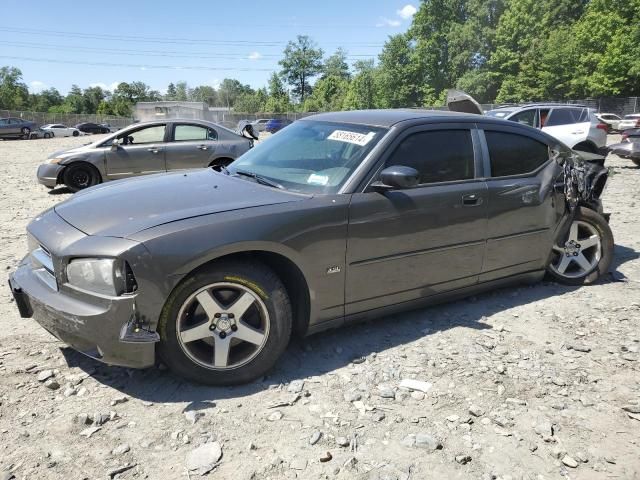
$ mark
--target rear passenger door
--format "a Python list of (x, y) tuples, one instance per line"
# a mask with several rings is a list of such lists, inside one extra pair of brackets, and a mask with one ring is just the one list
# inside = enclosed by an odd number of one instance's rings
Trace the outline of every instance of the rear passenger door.
[(484, 262), (480, 282), (544, 268), (551, 249), (556, 227), (564, 211), (564, 201), (561, 193), (554, 190), (555, 180), (562, 170), (550, 157), (550, 150), (542, 135), (532, 134), (520, 129), (492, 124), (486, 126), (479, 134), (485, 141), (483, 147), (488, 188), (488, 235)]
[(217, 131), (212, 128), (198, 124), (180, 123), (174, 123), (171, 141), (167, 144), (166, 157), (167, 170), (198, 168), (207, 167), (215, 157), (218, 140)]
[(571, 148), (586, 139), (589, 133), (590, 123), (589, 117), (587, 109), (581, 108), (552, 108), (546, 122), (541, 130), (557, 139)]

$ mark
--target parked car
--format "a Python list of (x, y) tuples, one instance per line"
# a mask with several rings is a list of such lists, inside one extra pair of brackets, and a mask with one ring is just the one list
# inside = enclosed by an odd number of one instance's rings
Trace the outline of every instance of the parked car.
[(101, 134), (110, 133), (110, 129), (104, 126), (95, 123), (85, 122), (86, 123), (81, 123), (75, 126), (75, 128), (82, 132), (86, 133), (95, 134)]
[(275, 133), (292, 123), (292, 121), (287, 119), (271, 119), (265, 124), (264, 131), (271, 133)]
[(9, 117), (7, 118), (0, 118), (0, 138), (20, 138), (29, 139), (31, 131), (36, 129), (36, 122), (13, 117)]
[(61, 137), (78, 136), (82, 134), (77, 128), (72, 127), (68, 127), (63, 124), (47, 124), (40, 127), (44, 130), (48, 131), (57, 137)]
[(104, 127), (109, 131), (105, 133), (110, 133), (118, 129), (113, 127), (108, 123), (103, 123), (99, 125), (103, 127)]
[(559, 282), (575, 285), (592, 283), (608, 271), (613, 251), (613, 235), (603, 215), (599, 198), (608, 175), (600, 160), (586, 162), (551, 136), (531, 127), (484, 116), (407, 109), (326, 113), (304, 118), (246, 153), (222, 172), (206, 169), (125, 180), (87, 190), (37, 216), (27, 227), (30, 251), (9, 280), (21, 316), (32, 317), (46, 329), (82, 353), (112, 365), (149, 367), (159, 358), (175, 372), (189, 379), (210, 384), (244, 383), (265, 374), (283, 353), (293, 332), (305, 334), (519, 282), (537, 282), (546, 272)]
[[(596, 110), (579, 105), (534, 103), (518, 106), (507, 106), (488, 111), (486, 115), (501, 119), (508, 120), (540, 129), (554, 137), (572, 149), (594, 153), (605, 153), (606, 140), (608, 127), (597, 119)], [(450, 89), (447, 104), (450, 110), (455, 111), (479, 114), (485, 114), (481, 107), (474, 99), (464, 92)]]
[(29, 135), (29, 139), (37, 139), (41, 138), (46, 139), (53, 138), (54, 134), (51, 132), (40, 127), (40, 128), (31, 131)]
[(40, 183), (50, 188), (62, 183), (74, 192), (104, 182), (134, 176), (182, 169), (226, 166), (253, 146), (252, 140), (243, 137), (221, 126), (205, 121), (176, 119), (167, 121), (158, 121), (135, 124), (90, 144), (52, 154), (44, 164), (40, 165), (37, 171), (37, 178)]
[(609, 133), (614, 131), (618, 131), (619, 127), (619, 124), (622, 119), (618, 115), (610, 113), (599, 113), (595, 115), (599, 120), (609, 126), (608, 131)]
[(265, 129), (267, 125), (272, 119), (257, 119), (251, 123), (254, 131), (259, 134), (260, 132), (265, 131)]
[(622, 132), (621, 138), (621, 142), (619, 143), (607, 146), (609, 151), (623, 158), (629, 159), (636, 165), (640, 167), (640, 129), (627, 129)]
[(636, 113), (632, 114), (627, 114), (620, 122), (618, 126), (619, 131), (623, 131), (629, 129), (640, 128), (640, 113)]

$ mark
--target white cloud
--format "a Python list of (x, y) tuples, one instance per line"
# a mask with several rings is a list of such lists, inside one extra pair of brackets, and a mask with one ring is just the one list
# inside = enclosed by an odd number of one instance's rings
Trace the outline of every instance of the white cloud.
[(111, 92), (113, 92), (121, 82), (122, 81), (115, 81), (108, 85), (102, 82), (98, 82), (92, 83), (89, 84), (90, 87), (99, 87), (103, 89), (103, 90), (107, 90)]
[(48, 85), (43, 82), (38, 80), (34, 80), (29, 83), (30, 90), (34, 93), (38, 93), (48, 88)]
[(259, 52), (255, 51), (249, 54), (247, 58), (250, 60), (257, 60), (261, 58), (262, 56)]
[(417, 8), (413, 5), (411, 4), (407, 4), (401, 9), (396, 12), (398, 16), (405, 20), (407, 20), (411, 18), (417, 12)]
[(395, 27), (393, 28), (399, 27), (401, 23), (399, 20), (395, 19), (391, 19), (384, 17), (380, 17), (380, 22), (376, 24), (376, 27)]

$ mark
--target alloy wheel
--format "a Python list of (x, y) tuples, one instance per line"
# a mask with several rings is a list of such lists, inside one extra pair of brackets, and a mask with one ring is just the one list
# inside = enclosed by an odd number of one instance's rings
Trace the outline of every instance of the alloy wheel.
[(253, 360), (263, 349), (269, 335), (270, 319), (268, 311), (262, 299), (254, 292), (243, 285), (225, 282), (218, 282), (201, 288), (188, 297), (181, 307), (176, 320), (176, 329), (179, 345), (190, 360), (206, 368), (214, 370), (225, 370), (238, 368)]
[(589, 223), (579, 220), (575, 220), (570, 226), (568, 238), (562, 246), (554, 245), (554, 257), (551, 262), (550, 267), (554, 272), (561, 276), (569, 278), (580, 278), (586, 276), (597, 267), (602, 255), (602, 248), (600, 236), (596, 228)]

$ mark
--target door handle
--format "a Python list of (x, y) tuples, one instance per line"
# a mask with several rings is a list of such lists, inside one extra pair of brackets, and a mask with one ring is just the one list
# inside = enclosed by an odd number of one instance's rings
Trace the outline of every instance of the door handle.
[(147, 152), (148, 151), (152, 153), (157, 154), (159, 151), (160, 150), (156, 147), (149, 147), (151, 148), (147, 148)]
[(207, 150), (208, 150), (209, 147), (206, 145), (199, 145), (197, 148), (204, 151)]
[(482, 204), (482, 197), (476, 194), (466, 194), (462, 196), (462, 202), (463, 206), (478, 206)]

